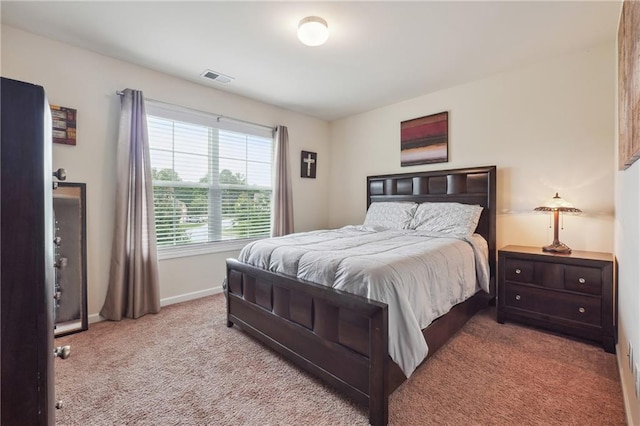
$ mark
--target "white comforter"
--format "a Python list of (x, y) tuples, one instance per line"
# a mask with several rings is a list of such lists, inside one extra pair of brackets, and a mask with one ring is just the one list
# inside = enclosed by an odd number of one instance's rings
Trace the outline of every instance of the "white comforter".
[(479, 287), (489, 292), (488, 246), (481, 236), (453, 238), (449, 235), (436, 235), (414, 230), (384, 230), (360, 226), (348, 226), (340, 229), (305, 232), (248, 243), (240, 253), (239, 260), (250, 265), (296, 277), (373, 299), (388, 304), (389, 322), (389, 353), (408, 378), (426, 356), (429, 350), (420, 331), (437, 318), (449, 311), (451, 307), (473, 295)]

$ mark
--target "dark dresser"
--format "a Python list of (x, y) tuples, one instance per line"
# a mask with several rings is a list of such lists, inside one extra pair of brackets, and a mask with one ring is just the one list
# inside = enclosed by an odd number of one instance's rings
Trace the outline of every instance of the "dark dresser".
[[(18, 81), (2, 78), (0, 83), (1, 109), (0, 193), (1, 197), (0, 219), (1, 231), (0, 268), (1, 306), (1, 354), (0, 425), (5, 426), (54, 425), (56, 404), (54, 392), (54, 359), (56, 355), (65, 358), (69, 355), (69, 347), (54, 349), (54, 311), (56, 294), (54, 289), (55, 271), (54, 247), (56, 243), (52, 191), (54, 183), (51, 161), (52, 127), (49, 105), (42, 87)], [(60, 170), (54, 175), (64, 179), (64, 171)]]
[(616, 335), (616, 285), (614, 256), (609, 253), (574, 251), (570, 254), (556, 254), (543, 252), (541, 248), (520, 246), (508, 246), (499, 250), (498, 279), (498, 296), (497, 319), (499, 323), (512, 320), (593, 341), (602, 345), (607, 352), (615, 353)]

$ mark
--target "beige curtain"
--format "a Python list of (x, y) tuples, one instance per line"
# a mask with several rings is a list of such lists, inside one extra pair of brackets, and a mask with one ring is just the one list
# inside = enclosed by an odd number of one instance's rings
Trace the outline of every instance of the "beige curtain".
[(117, 152), (115, 216), (115, 223), (108, 291), (100, 315), (111, 320), (119, 320), (123, 317), (137, 318), (149, 313), (158, 313), (160, 308), (157, 251), (149, 150), (146, 117), (143, 93), (135, 90), (125, 89), (121, 97), (121, 113)]
[(272, 215), (272, 228), (271, 232), (272, 236), (280, 236), (292, 233), (294, 228), (293, 217), (293, 202), (290, 171), (288, 130), (286, 126), (277, 126), (274, 138), (275, 151), (274, 160), (274, 165), (275, 171), (273, 192)]

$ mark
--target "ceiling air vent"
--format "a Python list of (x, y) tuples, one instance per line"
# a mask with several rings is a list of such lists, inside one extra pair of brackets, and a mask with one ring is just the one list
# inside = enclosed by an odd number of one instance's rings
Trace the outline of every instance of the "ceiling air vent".
[(227, 76), (223, 74), (210, 70), (205, 70), (200, 76), (220, 83), (228, 83), (232, 81), (234, 77)]

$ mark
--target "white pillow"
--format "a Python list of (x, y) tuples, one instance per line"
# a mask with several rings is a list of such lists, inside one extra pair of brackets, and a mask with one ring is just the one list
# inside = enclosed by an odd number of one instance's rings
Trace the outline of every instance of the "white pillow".
[(477, 226), (483, 207), (476, 205), (465, 204), (452, 202), (448, 203), (438, 203), (426, 202), (419, 205), (414, 215), (410, 228), (417, 230), (449, 234), (454, 234), (467, 236), (472, 235)]
[(392, 229), (408, 229), (411, 223), (415, 211), (417, 207), (417, 203), (407, 202), (375, 202), (370, 205), (365, 217), (364, 226), (377, 226)]

